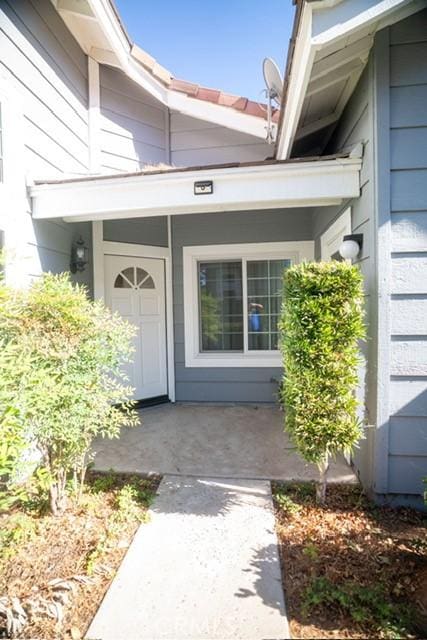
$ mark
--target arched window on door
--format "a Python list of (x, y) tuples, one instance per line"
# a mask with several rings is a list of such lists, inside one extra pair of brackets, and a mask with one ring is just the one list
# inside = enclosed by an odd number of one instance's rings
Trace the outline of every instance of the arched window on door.
[(127, 267), (120, 272), (117, 276), (114, 283), (114, 288), (131, 288), (135, 290), (148, 289), (154, 289), (155, 287), (153, 279), (147, 271), (139, 267)]

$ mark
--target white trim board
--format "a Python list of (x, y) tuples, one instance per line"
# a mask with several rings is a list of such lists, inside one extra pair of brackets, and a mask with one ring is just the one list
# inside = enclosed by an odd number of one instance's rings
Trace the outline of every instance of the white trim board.
[(104, 300), (104, 284), (105, 280), (104, 265), (104, 255), (115, 255), (141, 257), (159, 259), (163, 260), (165, 265), (165, 288), (166, 302), (165, 306), (166, 324), (166, 331), (168, 394), (171, 402), (175, 402), (175, 368), (173, 334), (173, 307), (172, 296), (173, 289), (172, 278), (171, 251), (169, 247), (160, 247), (149, 245), (103, 241), (103, 223), (101, 221), (92, 223), (93, 235), (94, 290), (96, 299)]
[(350, 235), (352, 230), (351, 221), (351, 206), (345, 210), (339, 216), (331, 226), (327, 228), (320, 238), (321, 248), (321, 260), (330, 261), (333, 255), (338, 251), (340, 246), (341, 246), (344, 235)]
[[(294, 140), (326, 127), (339, 119), (354, 89), (366, 63), (373, 43), (374, 33), (427, 7), (427, 0), (359, 0), (340, 2), (324, 0), (317, 0), (303, 3), (289, 77), (283, 115), (278, 134), (275, 153), (276, 159), (286, 159), (290, 157)], [(333, 112), (323, 118), (315, 119), (298, 131), (298, 126), (307, 94), (314, 82), (319, 76), (318, 65), (322, 68), (322, 76), (335, 71), (334, 76), (336, 80), (338, 66), (342, 68), (350, 60), (361, 63), (348, 68), (348, 83), (337, 104), (334, 92), (331, 92), (331, 108)], [(322, 88), (327, 88), (327, 81)]]
[[(117, 14), (108, 0), (90, 0), (86, 3), (71, 3), (74, 9), (70, 10), (70, 0), (52, 0), (61, 17), (86, 54), (101, 64), (106, 64), (119, 68), (130, 78), (162, 104), (181, 113), (255, 136), (265, 140), (267, 123), (264, 119), (224, 106), (197, 99), (169, 88), (166, 83), (170, 80), (170, 75), (165, 69), (162, 75), (164, 82), (149, 71), (132, 54), (132, 47), (125, 33)], [(141, 20), (144, 13), (141, 7)]]
[[(180, 172), (171, 171), (153, 175), (133, 175), (35, 185), (31, 190), (33, 201), (33, 217), (37, 219), (52, 218), (63, 218), (67, 221), (86, 221), (225, 211), (240, 211), (283, 208), (290, 207), (339, 205), (344, 201), (360, 195), (360, 173), (362, 160), (358, 158), (339, 158), (339, 159), (244, 166), (197, 169)], [(194, 181), (202, 180), (213, 180), (213, 194), (204, 195), (194, 195)]]
[[(200, 353), (199, 344), (198, 291), (197, 264), (198, 260), (251, 259), (285, 259), (290, 258), (294, 264), (303, 261), (310, 261), (314, 259), (314, 241), (302, 241), (300, 242), (276, 242), (194, 246), (183, 247), (183, 275), (185, 358), (185, 367), (282, 367), (282, 359), (279, 351), (244, 352), (240, 353)], [(246, 315), (243, 311), (244, 324)]]

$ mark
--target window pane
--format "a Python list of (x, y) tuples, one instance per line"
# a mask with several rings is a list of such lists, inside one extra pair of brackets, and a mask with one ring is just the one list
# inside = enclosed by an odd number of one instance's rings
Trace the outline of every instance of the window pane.
[(274, 260), (269, 262), (270, 272), (270, 277), (278, 277), (282, 281), (284, 270), (291, 266), (291, 260), (288, 259), (284, 260)]
[(200, 345), (201, 351), (243, 351), (243, 309), (242, 286), (242, 267), (241, 262), (234, 262), (204, 262), (198, 264), (199, 292), (200, 338)]
[(248, 350), (278, 350), (278, 323), (280, 316), (282, 301), (283, 271), (291, 265), (291, 260), (266, 260), (262, 261), (248, 261), (247, 265), (248, 313)]
[(269, 350), (269, 333), (263, 333), (257, 334), (249, 333), (248, 342), (249, 350)]
[(257, 278), (264, 277), (264, 278), (268, 277), (268, 261), (251, 261), (247, 263), (247, 274), (248, 278)]
[(116, 277), (116, 279), (114, 285), (115, 288), (131, 288), (131, 286), (127, 280), (120, 274)]

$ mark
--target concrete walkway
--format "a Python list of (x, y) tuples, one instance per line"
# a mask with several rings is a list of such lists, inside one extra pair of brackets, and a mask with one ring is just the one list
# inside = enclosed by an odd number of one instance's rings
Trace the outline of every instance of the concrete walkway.
[[(119, 440), (98, 440), (93, 448), (96, 452), (95, 467), (100, 470), (112, 469), (123, 472), (153, 473), (201, 477), (249, 479), (304, 480), (317, 480), (318, 471), (316, 466), (305, 462), (298, 456), (283, 429), (284, 414), (274, 405), (243, 405), (169, 404), (140, 410), (141, 425), (131, 429), (123, 429)], [(342, 456), (331, 464), (328, 476), (329, 482), (355, 482), (354, 474)]]
[(285, 611), (269, 482), (164, 476), (152, 510), (152, 522), (140, 527), (128, 552), (87, 633), (87, 639), (112, 640), (281, 640), (290, 636)]

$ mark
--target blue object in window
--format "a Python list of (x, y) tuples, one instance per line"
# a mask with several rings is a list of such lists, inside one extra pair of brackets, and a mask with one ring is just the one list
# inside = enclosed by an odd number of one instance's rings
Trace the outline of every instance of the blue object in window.
[(261, 318), (258, 310), (256, 309), (255, 309), (250, 312), (249, 318), (250, 330), (253, 332), (260, 332), (261, 330)]

